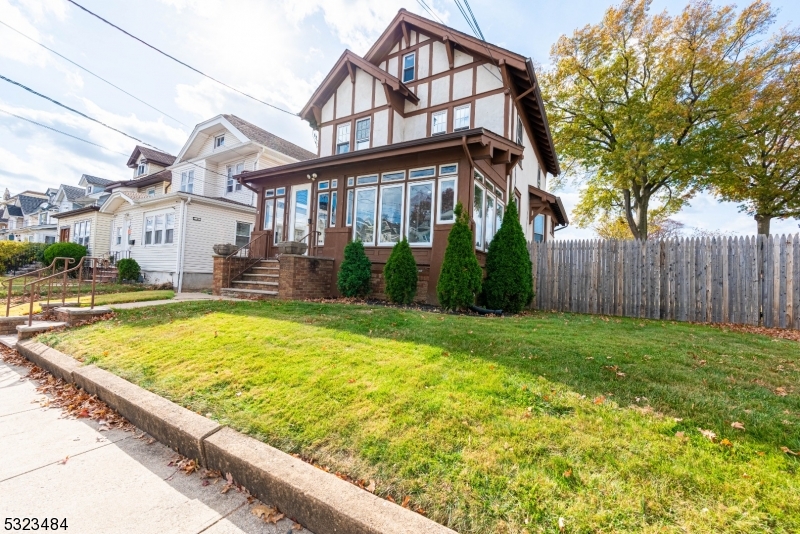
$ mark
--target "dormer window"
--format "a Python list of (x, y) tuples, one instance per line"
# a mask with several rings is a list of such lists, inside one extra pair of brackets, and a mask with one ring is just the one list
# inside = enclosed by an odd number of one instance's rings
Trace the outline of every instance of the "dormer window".
[(214, 149), (219, 148), (224, 146), (225, 144), (225, 134), (217, 136), (214, 139)]
[(86, 193), (87, 195), (92, 193), (92, 187), (90, 184), (88, 187), (87, 185)]
[(404, 83), (412, 81), (415, 79), (415, 53), (404, 55), (403, 60), (403, 67), (402, 80)]
[(146, 170), (146, 163), (142, 162), (138, 164), (137, 171), (137, 176), (141, 176), (145, 174)]

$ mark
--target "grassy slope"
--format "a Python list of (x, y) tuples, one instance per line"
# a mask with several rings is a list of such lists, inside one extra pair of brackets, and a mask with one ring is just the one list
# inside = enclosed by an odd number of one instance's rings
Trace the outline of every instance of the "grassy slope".
[[(138, 302), (170, 299), (174, 298), (174, 290), (142, 290), (119, 293), (95, 294), (95, 305), (106, 305), (133, 302)], [(29, 303), (10, 307), (10, 316), (29, 314)], [(89, 307), (90, 297), (85, 294), (81, 296), (81, 306)], [(38, 303), (34, 303), (34, 313), (41, 313), (41, 308)], [(55, 299), (51, 302), (60, 302), (60, 299)], [(68, 304), (77, 302), (67, 300)]]
[[(800, 450), (800, 346), (792, 342), (692, 325), (558, 314), (510, 318), (476, 318), (357, 306), (298, 303), (256, 303), (204, 302), (122, 312), (119, 320), (48, 336), (45, 341), (118, 373), (180, 403), (261, 438), (285, 451), (302, 453), (354, 477), (377, 480), (380, 495), (409, 496), (433, 518), (462, 532), (555, 532), (559, 516), (565, 518), (569, 532), (800, 532), (800, 461), (781, 452), (781, 445)], [(698, 427), (718, 433), (716, 444), (701, 436)], [(780, 386), (795, 390), (784, 398), (773, 393)], [(744, 422), (746, 432), (730, 428), (733, 421)], [(718, 444), (725, 437), (733, 447)]]

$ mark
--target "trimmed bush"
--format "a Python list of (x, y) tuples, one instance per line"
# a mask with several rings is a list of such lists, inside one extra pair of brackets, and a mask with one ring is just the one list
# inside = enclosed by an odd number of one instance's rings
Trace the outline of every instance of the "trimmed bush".
[(470, 228), (469, 219), (462, 206), (460, 201), (455, 208), (456, 220), (448, 236), (448, 242), (437, 287), (437, 294), (440, 305), (446, 309), (464, 309), (475, 303), (476, 294), (481, 290), (482, 270), (475, 255), (474, 248), (473, 234)]
[(501, 309), (505, 312), (518, 313), (531, 302), (533, 297), (532, 276), (532, 266), (526, 240), (520, 223), (516, 203), (512, 200), (508, 205), (500, 228), (492, 239), (488, 251), (486, 262), (487, 277), (483, 285), (483, 292), (487, 307), (491, 309)]
[[(61, 242), (52, 244), (45, 249), (44, 256), (45, 264), (50, 265), (56, 257), (66, 257), (74, 259), (76, 261), (68, 265), (68, 268), (75, 267), (82, 258), (87, 255), (87, 249), (85, 246), (69, 242)], [(57, 266), (60, 270), (64, 267), (61, 261)]]
[(50, 244), (42, 243), (32, 243), (28, 242), (30, 243), (25, 243), (28, 252), (33, 260), (37, 262), (44, 263), (44, 250), (50, 246)]
[(346, 297), (361, 297), (365, 296), (370, 292), (371, 262), (366, 256), (362, 242), (358, 240), (350, 242), (345, 248), (344, 253), (344, 259), (340, 266), (337, 279), (337, 286), (340, 293)]
[(136, 260), (130, 258), (126, 258), (118, 261), (116, 265), (118, 272), (119, 281), (129, 281), (138, 282), (141, 272), (140, 266)]
[(403, 240), (396, 244), (384, 268), (385, 292), (390, 301), (401, 304), (410, 304), (416, 295), (418, 278), (417, 266), (407, 240), (403, 237)]

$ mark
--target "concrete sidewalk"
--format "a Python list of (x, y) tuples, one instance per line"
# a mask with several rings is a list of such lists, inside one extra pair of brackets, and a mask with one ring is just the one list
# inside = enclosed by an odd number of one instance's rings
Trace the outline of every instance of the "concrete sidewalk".
[(185, 293), (176, 293), (173, 299), (158, 300), (126, 303), (114, 304), (107, 305), (113, 309), (130, 309), (153, 306), (186, 302), (200, 301), (221, 300), (238, 301), (243, 299), (238, 299), (211, 295), (204, 293)]
[(99, 432), (97, 423), (87, 419), (64, 419), (60, 409), (41, 408), (39, 403), (47, 398), (35, 391), (35, 382), (22, 378), (27, 370), (0, 362), (0, 511), (0, 521), (10, 518), (66, 518), (69, 534), (136, 533), (223, 534), (257, 533), (280, 534), (312, 534), (305, 530), (293, 530), (291, 521), (285, 518), (276, 524), (268, 524), (250, 513), (258, 501), (248, 504), (245, 495), (233, 489), (222, 495), (223, 480), (205, 487), (199, 473), (188, 475), (168, 465), (178, 455), (158, 442), (148, 444), (148, 439), (137, 439), (133, 433), (114, 430)]

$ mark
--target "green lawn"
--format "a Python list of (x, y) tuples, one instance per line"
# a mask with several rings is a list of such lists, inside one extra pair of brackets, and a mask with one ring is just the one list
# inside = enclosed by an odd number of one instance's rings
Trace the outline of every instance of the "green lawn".
[[(119, 374), (147, 388), (289, 452), (301, 454), (357, 479), (375, 480), (379, 496), (411, 497), (411, 506), (462, 533), (556, 532), (563, 516), (566, 532), (800, 532), (800, 459), (780, 450), (800, 451), (800, 345), (796, 342), (685, 324), (546, 313), (511, 318), (477, 318), (378, 307), (287, 302), (198, 302), (119, 312), (118, 319), (41, 337), (43, 341)], [(715, 432), (713, 443), (698, 430)], [(745, 431), (731, 427), (732, 422), (743, 423)]]
[[(99, 306), (123, 303), (136, 302), (171, 299), (174, 298), (174, 290), (142, 290), (129, 292), (96, 294), (95, 297), (95, 305)], [(24, 303), (10, 308), (9, 316), (27, 315), (29, 312), (29, 303)], [(81, 294), (80, 306), (85, 307), (90, 306), (90, 296)], [(38, 313), (42, 311), (39, 302), (35, 302), (33, 312)], [(78, 302), (74, 300), (67, 300), (66, 305), (74, 305)], [(60, 299), (54, 299), (50, 302), (60, 302)]]

